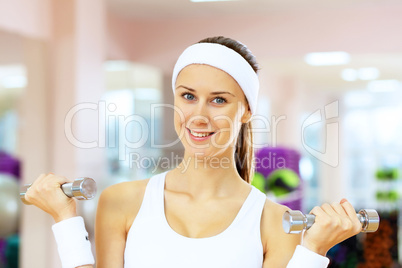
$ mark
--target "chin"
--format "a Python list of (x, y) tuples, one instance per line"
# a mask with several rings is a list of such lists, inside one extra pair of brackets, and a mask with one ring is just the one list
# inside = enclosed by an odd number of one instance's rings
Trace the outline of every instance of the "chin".
[(197, 149), (192, 147), (190, 148), (185, 146), (185, 151), (186, 155), (194, 158), (195, 159), (201, 160), (205, 158), (206, 159), (210, 159), (216, 157), (216, 158), (220, 158), (226, 156), (228, 151), (231, 148), (215, 148)]
[(206, 149), (197, 149), (192, 147), (188, 145), (187, 145), (188, 147), (185, 146), (185, 152), (187, 156), (190, 156), (196, 158), (200, 158), (207, 157), (211, 155), (208, 148)]

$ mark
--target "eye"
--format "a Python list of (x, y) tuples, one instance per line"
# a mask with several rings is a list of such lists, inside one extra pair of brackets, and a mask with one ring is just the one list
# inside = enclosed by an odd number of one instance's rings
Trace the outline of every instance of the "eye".
[(193, 94), (189, 93), (185, 92), (187, 93), (184, 93), (180, 96), (183, 96), (185, 99), (190, 100), (194, 100), (195, 98)]
[(221, 97), (218, 97), (214, 99), (214, 102), (218, 104), (222, 104), (227, 102), (225, 98)]

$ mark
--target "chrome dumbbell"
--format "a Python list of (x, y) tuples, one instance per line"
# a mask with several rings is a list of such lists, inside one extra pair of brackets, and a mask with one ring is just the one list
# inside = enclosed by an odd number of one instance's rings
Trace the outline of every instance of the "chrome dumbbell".
[[(79, 200), (89, 200), (95, 197), (97, 189), (96, 186), (96, 182), (91, 178), (85, 177), (83, 178), (79, 178), (70, 183), (66, 183), (61, 185), (62, 190), (66, 196), (71, 197), (73, 197)], [(20, 194), (21, 201), (25, 204), (30, 205), (30, 203), (25, 200), (25, 194), (29, 188), (32, 184), (27, 184), (22, 187)]]
[[(315, 219), (315, 215), (311, 214), (304, 214), (300, 211), (295, 210), (291, 210), (284, 213), (282, 222), (283, 228), (286, 233), (299, 233), (304, 230), (308, 230), (314, 223)], [(358, 212), (357, 216), (362, 225), (362, 232), (373, 232), (377, 231), (380, 222), (380, 218), (376, 210), (372, 209), (363, 209)]]

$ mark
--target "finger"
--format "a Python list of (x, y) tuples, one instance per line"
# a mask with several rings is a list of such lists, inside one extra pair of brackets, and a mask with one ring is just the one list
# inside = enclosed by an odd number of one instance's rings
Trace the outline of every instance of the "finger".
[(348, 217), (353, 218), (351, 219), (357, 218), (355, 209), (354, 208), (350, 202), (348, 202), (345, 198), (345, 201), (342, 200), (341, 206), (343, 207), (345, 211), (348, 216)]
[(35, 184), (39, 184), (37, 183), (41, 181), (48, 175), (44, 173), (43, 173), (41, 174), (40, 174), (36, 180), (32, 183), (32, 185)]
[(310, 212), (310, 214), (312, 214), (316, 216), (315, 219), (315, 223), (320, 222), (325, 225), (326, 225), (330, 224), (331, 220), (331, 216), (330, 216), (324, 211), (322, 207), (316, 206)]
[(326, 203), (324, 203), (321, 207), (323, 211), (327, 214), (331, 216), (337, 216), (338, 214), (330, 204)]
[(44, 173), (43, 173), (39, 175), (37, 179), (32, 182), (31, 184), (27, 189), (25, 195), (26, 200), (28, 201), (28, 197), (32, 191), (36, 191), (37, 187), (42, 184), (43, 179), (48, 175)]
[(32, 189), (34, 192), (38, 192), (42, 193), (51, 192), (61, 188), (61, 185), (69, 181), (64, 177), (51, 174), (53, 173), (47, 173), (49, 174), (45, 174), (45, 176), (41, 176), (36, 182), (35, 180), (35, 185), (33, 185)]
[(44, 181), (43, 184), (43, 190), (48, 192), (50, 191), (56, 194), (56, 192), (61, 191), (57, 194), (60, 194), (62, 190), (62, 185), (68, 182), (68, 179), (62, 176), (58, 176), (52, 175), (47, 177), (44, 179), (48, 181)]
[(62, 176), (55, 175), (55, 174), (51, 172), (46, 174), (44, 175), (46, 176), (41, 176), (39, 180), (38, 178), (38, 184), (46, 184), (50, 183), (53, 184), (57, 183), (59, 185), (63, 184), (67, 182), (69, 182), (68, 179)]
[(54, 173), (44, 173), (46, 174), (41, 174), (34, 182), (31, 187), (34, 186), (33, 188), (41, 188), (46, 184), (50, 181), (48, 180), (53, 176), (52, 174)]
[(348, 216), (345, 210), (341, 204), (337, 202), (335, 202), (331, 204), (331, 206), (334, 210), (335, 212), (344, 217), (348, 217)]
[(66, 177), (54, 175), (50, 175), (49, 178), (49, 180), (51, 180), (56, 183), (60, 185), (65, 184), (63, 183), (68, 183), (69, 181)]
[(325, 215), (326, 215), (325, 211), (320, 207), (319, 206), (315, 206), (310, 212), (310, 214), (312, 214), (316, 216)]
[(360, 232), (362, 227), (361, 223), (356, 214), (356, 212), (354, 208), (351, 203), (346, 200), (345, 201), (341, 203), (341, 204), (345, 210), (349, 218), (352, 222), (354, 226), (354, 231), (355, 233), (359, 233)]
[(47, 174), (45, 173), (43, 173), (39, 175), (36, 180), (35, 179), (27, 189), (24, 197), (27, 202), (32, 203), (33, 203), (33, 200), (36, 196), (39, 190), (38, 189), (43, 183), (44, 178), (46, 178)]

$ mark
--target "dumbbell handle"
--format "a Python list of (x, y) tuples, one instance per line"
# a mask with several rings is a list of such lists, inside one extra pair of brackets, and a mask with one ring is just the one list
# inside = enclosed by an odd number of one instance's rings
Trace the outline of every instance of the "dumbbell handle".
[[(83, 178), (79, 178), (77, 179), (73, 182), (69, 183), (65, 183), (61, 185), (61, 188), (65, 195), (69, 197), (74, 197), (79, 200), (89, 200), (95, 197), (97, 189), (96, 187), (96, 183), (92, 178), (84, 177)], [(25, 204), (30, 205), (30, 203), (25, 200), (25, 194), (29, 188), (32, 184), (27, 184), (22, 187), (20, 194), (21, 201)]]
[[(282, 222), (285, 233), (299, 233), (304, 230), (308, 230), (314, 223), (315, 219), (315, 215), (311, 214), (304, 214), (300, 211), (295, 210), (291, 210), (285, 212), (283, 216), (283, 220)], [(362, 225), (362, 232), (374, 232), (379, 228), (380, 218), (376, 210), (370, 209), (363, 209), (358, 212), (357, 216)]]

